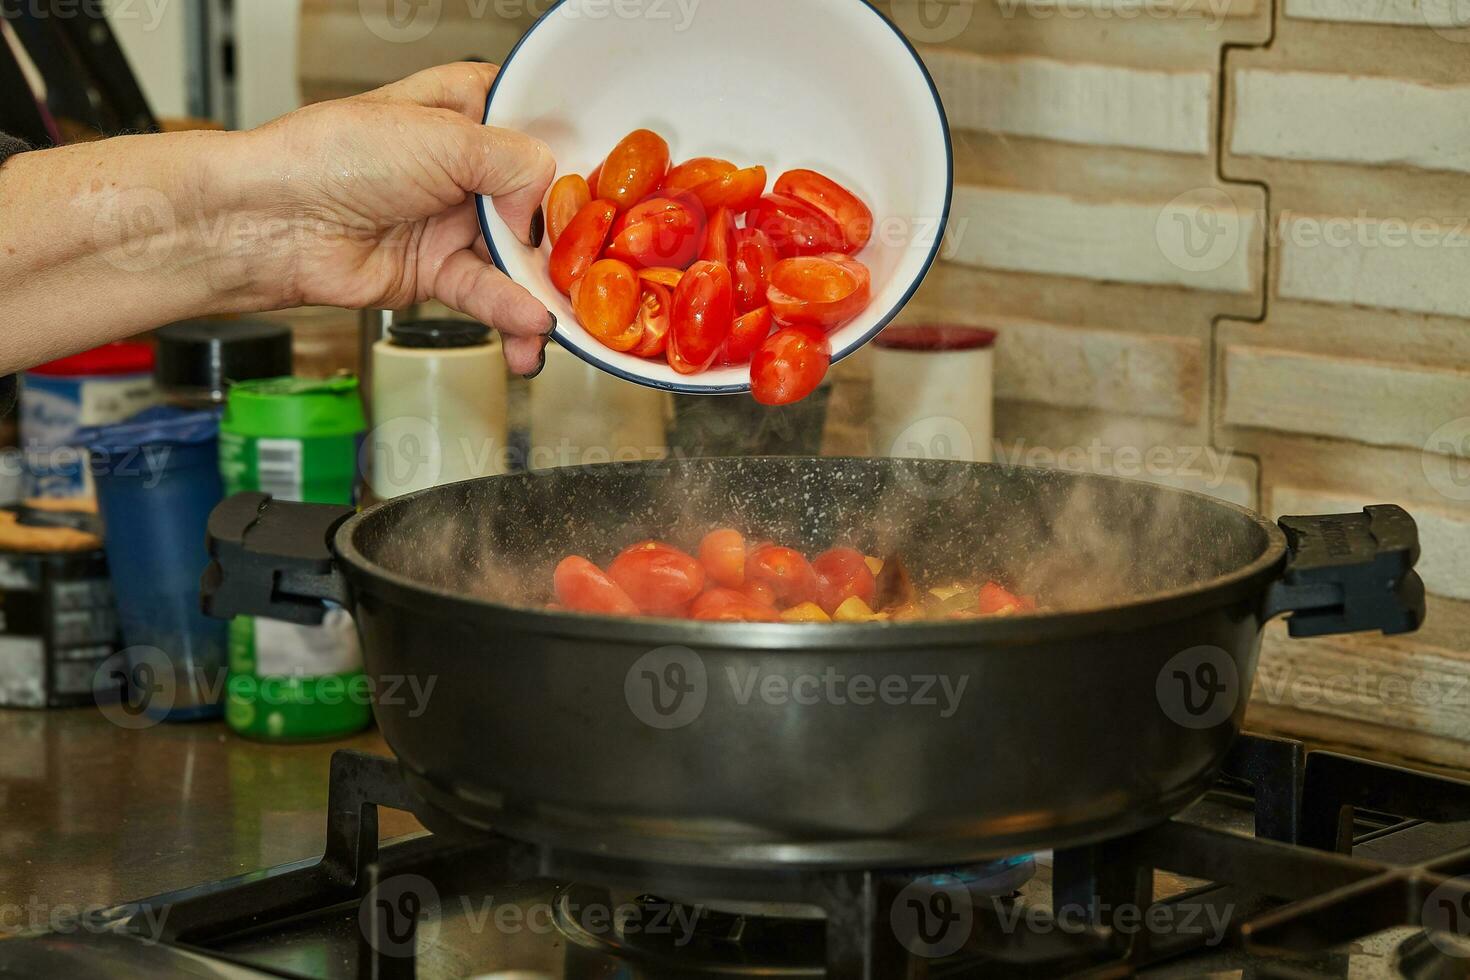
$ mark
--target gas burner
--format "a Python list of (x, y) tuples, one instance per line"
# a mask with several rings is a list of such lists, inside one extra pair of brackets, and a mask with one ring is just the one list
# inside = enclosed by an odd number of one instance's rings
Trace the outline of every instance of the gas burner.
[[(749, 909), (735, 912), (673, 902), (646, 894), (627, 901), (616, 901), (607, 889), (572, 884), (559, 893), (556, 904), (556, 923), (569, 942), (566, 951), (566, 975), (573, 978), (616, 975), (630, 980), (760, 975), (768, 977), (824, 977), (823, 948), (824, 925), (819, 915), (765, 915)], [(608, 909), (623, 910), (610, 923), (604, 913)], [(780, 912), (802, 912), (783, 908)]]
[[(872, 980), (909, 975), (1049, 977), (1145, 975), (1165, 980), (1219, 970), (1263, 977), (1398, 976), (1433, 978), (1470, 976), (1470, 929), (1461, 913), (1470, 898), (1470, 783), (1325, 752), (1282, 739), (1242, 736), (1233, 747), (1217, 789), (1178, 817), (1141, 832), (1024, 861), (951, 869), (709, 868), (627, 861), (551, 848), (494, 834), (434, 834), (378, 846), (377, 806), (423, 811), (392, 759), (341, 751), (333, 759), (326, 852), (323, 859), (175, 892), (88, 918), (85, 929), (0, 944), (0, 975), (168, 975), (188, 970), (203, 977), (454, 977), (522, 970), (536, 976), (657, 978), (763, 976)], [(487, 929), (483, 923), (507, 908), (546, 929)]]

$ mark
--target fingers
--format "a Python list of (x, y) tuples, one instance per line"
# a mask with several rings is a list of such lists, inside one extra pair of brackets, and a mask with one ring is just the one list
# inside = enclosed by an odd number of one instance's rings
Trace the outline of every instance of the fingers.
[(372, 101), (405, 101), (431, 108), (449, 109), (462, 114), (477, 122), (483, 119), (489, 90), (500, 70), (494, 65), (470, 62), (461, 62), (425, 70), (366, 94), (362, 98)]
[(514, 337), (506, 337), (503, 345), (504, 355), (509, 369), (516, 374), (529, 379), (538, 376), (545, 364), (545, 349), (548, 338)]
[(431, 289), (432, 296), (454, 309), (496, 329), (504, 337), (504, 354), (510, 370), (518, 375), (530, 375), (539, 370), (547, 337), (555, 324), (554, 318), (535, 297), (467, 248), (454, 253), (442, 265)]
[(522, 243), (539, 248), (544, 227), (544, 217), (541, 207), (556, 173), (556, 164), (549, 148), (540, 140), (512, 130), (480, 126), (470, 162), (473, 185), (467, 189), (489, 196), (502, 219)]
[(481, 125), (486, 95), (498, 72), (496, 66), (466, 62), (427, 70), (363, 96), (366, 101), (404, 102), (457, 114), (437, 117), (455, 124), (437, 132), (443, 140), (445, 164), (462, 190), (489, 196), (506, 224), (522, 243), (539, 247), (536, 217), (557, 170), (551, 150), (540, 140), (512, 130)]

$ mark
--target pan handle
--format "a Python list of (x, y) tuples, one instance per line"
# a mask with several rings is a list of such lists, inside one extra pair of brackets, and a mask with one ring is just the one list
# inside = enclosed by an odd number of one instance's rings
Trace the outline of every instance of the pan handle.
[(216, 506), (208, 521), (207, 546), (211, 560), (201, 579), (201, 603), (204, 614), (224, 620), (239, 615), (253, 615), (314, 626), (323, 622), (327, 602), (349, 605), (346, 582), (337, 568), (330, 542), (338, 527), (355, 512), (349, 507), (276, 501), (268, 494), (246, 491), (227, 498)]
[(1411, 632), (1419, 628), (1425, 615), (1425, 589), (1414, 567), (1420, 552), (1417, 528), (1412, 516), (1396, 505), (1373, 505), (1356, 514), (1295, 517), (1282, 517), (1278, 522), (1288, 539), (1290, 558), (1282, 578), (1273, 584), (1266, 595), (1266, 618), (1289, 612), (1288, 627), (1291, 636), (1304, 637), (1378, 629), (1387, 634)]

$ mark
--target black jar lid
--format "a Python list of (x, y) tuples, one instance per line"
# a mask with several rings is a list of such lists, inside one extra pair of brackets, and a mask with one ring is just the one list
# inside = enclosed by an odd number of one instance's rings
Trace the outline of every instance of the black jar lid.
[(154, 373), (156, 382), (163, 388), (193, 388), (221, 391), (237, 381), (288, 376), (293, 370), (291, 331), (285, 324), (262, 321), (200, 319), (180, 322), (163, 327), (156, 332), (157, 350)]
[(464, 320), (425, 320), (392, 325), (389, 329), (392, 344), (399, 347), (445, 349), (466, 348), (484, 345), (489, 342), (490, 334), (489, 328), (477, 322)]

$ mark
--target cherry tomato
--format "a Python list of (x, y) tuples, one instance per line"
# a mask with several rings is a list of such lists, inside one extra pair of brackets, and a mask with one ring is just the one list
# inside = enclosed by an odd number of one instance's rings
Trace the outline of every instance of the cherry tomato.
[(688, 190), (736, 171), (736, 166), (732, 162), (718, 158), (697, 157), (680, 164), (669, 170), (662, 184), (661, 190), (669, 195)]
[(738, 365), (748, 363), (755, 352), (771, 333), (773, 319), (769, 307), (761, 307), (735, 319), (720, 356), (720, 363), (727, 365)]
[(639, 279), (646, 281), (656, 283), (672, 290), (676, 288), (684, 273), (682, 269), (667, 267), (650, 267), (638, 270)]
[(812, 206), (830, 218), (842, 231), (846, 246), (839, 251), (854, 253), (862, 249), (870, 240), (873, 228), (873, 216), (866, 204), (843, 186), (816, 171), (800, 169), (783, 174), (774, 185), (775, 193), (789, 196)]
[(553, 247), (573, 218), (592, 200), (589, 186), (584, 178), (576, 174), (569, 174), (558, 179), (551, 189), (546, 208), (546, 230), (549, 239)]
[(568, 556), (556, 568), (553, 576), (555, 593), (558, 603), (565, 608), (582, 612), (624, 615), (638, 615), (639, 608), (622, 588), (592, 562), (582, 556)]
[(763, 583), (771, 587), (780, 606), (786, 609), (817, 598), (818, 591), (818, 578), (811, 565), (801, 553), (792, 548), (775, 545), (766, 545), (751, 552), (747, 557), (745, 572), (747, 581)]
[(870, 274), (866, 265), (839, 252), (822, 256), (807, 256), (782, 260), (772, 270), (768, 298), (774, 318), (783, 326), (812, 326), (827, 331), (835, 329), (861, 313), (871, 301)]
[(744, 313), (768, 305), (767, 295), (771, 272), (779, 260), (778, 256), (767, 235), (758, 229), (746, 228), (735, 231), (731, 269), (734, 283), (736, 307), (738, 312)]
[(764, 231), (781, 258), (840, 251), (846, 244), (841, 228), (830, 218), (808, 203), (781, 194), (767, 194), (746, 215), (746, 226)]
[(829, 615), (848, 598), (857, 597), (871, 607), (875, 591), (875, 579), (862, 552), (849, 548), (834, 548), (813, 559), (812, 566), (818, 577), (818, 604)]
[(679, 612), (704, 589), (706, 575), (703, 566), (690, 555), (670, 545), (656, 541), (645, 541), (627, 548), (609, 565), (607, 574), (643, 612), (656, 615), (669, 615)]
[(696, 214), (683, 204), (666, 198), (654, 198), (632, 207), (614, 223), (612, 240), (607, 250), (608, 257), (619, 259), (635, 267), (685, 267), (693, 261), (699, 249), (701, 233), (700, 221)]
[(689, 614), (693, 619), (707, 621), (776, 622), (780, 619), (775, 609), (758, 602), (737, 591), (726, 588), (716, 588), (704, 593), (694, 600), (689, 609)]
[(976, 609), (982, 614), (992, 615), (998, 613), (1027, 611), (1021, 598), (994, 582), (988, 582), (980, 589)]
[(599, 198), (611, 201), (621, 210), (625, 210), (642, 201), (658, 188), (666, 176), (669, 166), (669, 147), (662, 137), (645, 128), (629, 133), (611, 152), (602, 166), (595, 192)]
[(745, 583), (741, 590), (749, 598), (771, 608), (775, 607), (777, 599), (775, 590), (768, 582), (758, 581), (751, 581)]
[(740, 532), (729, 528), (713, 530), (705, 535), (699, 547), (699, 556), (709, 579), (720, 586), (737, 589), (745, 583), (746, 542)]
[(691, 266), (680, 281), (674, 295), (671, 332), (667, 354), (669, 363), (681, 374), (692, 374), (705, 370), (717, 357), (730, 331), (733, 318), (733, 292), (730, 274), (726, 267), (718, 263), (700, 261)]
[(631, 267), (619, 260), (605, 259), (594, 263), (583, 278), (576, 282), (572, 297), (574, 310), (581, 325), (594, 337), (612, 350), (627, 351), (637, 346), (642, 338), (643, 327), (638, 317), (642, 292), (639, 279)]
[(572, 283), (583, 276), (601, 254), (616, 216), (616, 207), (609, 201), (595, 200), (585, 205), (564, 229), (551, 254), (549, 270), (552, 281), (558, 290), (569, 295)]
[(760, 403), (767, 405), (782, 405), (796, 402), (812, 394), (824, 377), (831, 363), (830, 346), (826, 339), (801, 328), (785, 328), (770, 336), (753, 355), (751, 363), (752, 396)]
[(599, 163), (589, 175), (586, 179), (590, 190), (595, 193), (600, 182), (600, 177), (604, 166), (605, 160), (604, 163)]
[(699, 260), (719, 262), (733, 271), (733, 239), (735, 231), (735, 219), (729, 208), (720, 207), (713, 212), (705, 229), (703, 241), (698, 256)]
[(671, 320), (672, 296), (668, 288), (652, 280), (641, 280), (642, 297), (638, 315), (641, 327), (642, 337), (638, 344), (629, 351), (633, 354), (642, 357), (657, 357), (665, 354)]
[(712, 212), (721, 207), (725, 207), (736, 213), (742, 213), (756, 206), (765, 190), (768, 176), (764, 167), (756, 166), (727, 173), (690, 188), (690, 192), (700, 200), (707, 211)]

